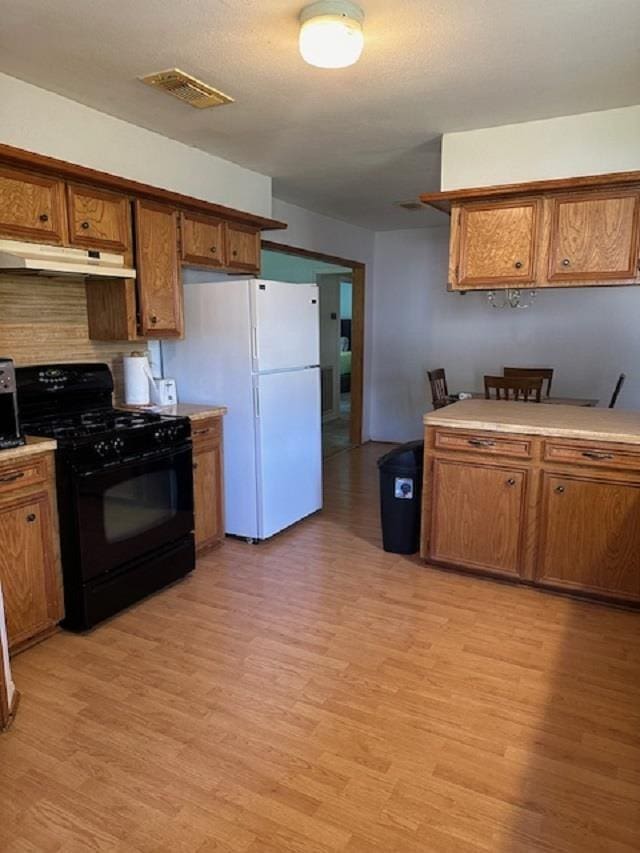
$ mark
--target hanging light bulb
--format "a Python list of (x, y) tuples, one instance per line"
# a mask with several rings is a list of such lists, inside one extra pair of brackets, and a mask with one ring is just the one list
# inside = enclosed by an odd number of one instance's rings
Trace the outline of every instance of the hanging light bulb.
[(364, 40), (362, 26), (364, 14), (361, 8), (349, 0), (318, 0), (301, 10), (300, 19), (299, 49), (304, 60), (311, 65), (322, 68), (341, 68), (349, 66), (358, 61), (363, 49)]

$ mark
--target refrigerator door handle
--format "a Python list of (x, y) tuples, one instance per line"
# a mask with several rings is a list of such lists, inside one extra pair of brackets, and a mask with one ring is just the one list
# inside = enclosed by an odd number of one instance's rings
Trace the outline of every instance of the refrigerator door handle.
[(254, 394), (254, 407), (255, 417), (258, 418), (260, 417), (260, 409), (259, 394), (259, 390), (257, 386), (254, 386), (253, 390)]
[(252, 352), (252, 359), (256, 362), (258, 358), (258, 352), (257, 331), (257, 327), (253, 325), (252, 330), (251, 342)]

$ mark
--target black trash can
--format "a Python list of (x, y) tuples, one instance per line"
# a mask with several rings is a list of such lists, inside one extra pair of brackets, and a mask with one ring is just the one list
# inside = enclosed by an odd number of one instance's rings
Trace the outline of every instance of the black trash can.
[(402, 554), (414, 554), (419, 548), (424, 441), (414, 441), (402, 445), (389, 452), (378, 460), (380, 483), (380, 497), (383, 546), (385, 551)]

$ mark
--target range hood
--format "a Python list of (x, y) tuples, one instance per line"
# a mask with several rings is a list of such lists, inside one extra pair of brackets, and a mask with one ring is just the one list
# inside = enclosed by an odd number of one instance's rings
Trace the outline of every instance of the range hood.
[(0, 244), (0, 273), (36, 274), (46, 276), (74, 276), (87, 279), (96, 278), (136, 278), (136, 269), (126, 267), (123, 255), (101, 251), (70, 248), (1, 239)]

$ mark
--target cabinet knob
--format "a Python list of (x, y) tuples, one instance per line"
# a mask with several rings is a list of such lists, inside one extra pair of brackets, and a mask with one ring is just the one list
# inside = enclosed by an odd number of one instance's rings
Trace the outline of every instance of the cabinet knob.
[(42, 213), (41, 215), (40, 213), (39, 220), (42, 222), (47, 222), (49, 219), (49, 217), (47, 213)]
[(565, 491), (565, 486), (561, 485), (558, 485), (555, 489), (554, 491), (558, 494), (563, 494)]
[(217, 248), (215, 245), (211, 247), (210, 251), (215, 254), (217, 250)]
[(197, 462), (193, 462), (192, 465), (193, 469), (196, 470), (197, 470), (198, 466), (198, 464)]
[(516, 261), (514, 265), (516, 269), (521, 269), (523, 265), (522, 261), (518, 260), (519, 261)]
[(80, 227), (84, 230), (85, 230), (89, 229), (90, 225), (91, 224), (87, 221), (83, 221), (82, 223), (81, 221)]
[(157, 315), (154, 314), (150, 316), (150, 321), (152, 324), (156, 324), (158, 321)]
[(238, 252), (235, 248), (233, 251), (232, 249), (232, 254), (235, 258), (237, 256)]
[(31, 523), (35, 522), (36, 518), (36, 514), (35, 513), (31, 513), (26, 516), (26, 522)]
[(562, 261), (562, 265), (566, 267), (568, 267), (570, 264), (570, 259), (566, 258), (565, 257)]
[(509, 478), (506, 482), (507, 485), (511, 487), (515, 486), (516, 484), (516, 479), (512, 478)]

